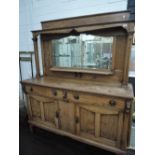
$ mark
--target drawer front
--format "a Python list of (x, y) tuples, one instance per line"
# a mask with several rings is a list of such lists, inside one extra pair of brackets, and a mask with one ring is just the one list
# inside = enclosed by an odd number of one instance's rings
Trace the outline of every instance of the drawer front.
[(90, 94), (88, 93), (84, 93), (73, 91), (69, 91), (67, 90), (52, 88), (38, 86), (28, 85), (26, 87), (26, 92), (29, 93), (38, 95), (47, 97), (51, 97), (55, 99), (62, 100), (66, 102), (72, 102), (76, 104), (77, 103), (86, 104), (102, 106), (109, 108), (123, 110), (125, 106), (124, 100), (119, 98), (114, 97), (110, 97), (101, 95)]
[(51, 97), (51, 89), (47, 87), (43, 87), (30, 85), (26, 85), (25, 89), (26, 93), (35, 94), (36, 95), (48, 97)]
[(103, 107), (120, 109), (124, 109), (125, 105), (125, 103), (123, 99), (115, 98), (116, 97), (111, 97), (100, 95), (89, 94), (85, 93), (71, 92), (70, 92), (68, 96), (69, 99), (76, 103), (79, 102), (79, 103), (83, 103), (91, 105), (97, 105)]
[(64, 95), (65, 90), (64, 92), (64, 90), (59, 90), (55, 88), (44, 87), (31, 85), (26, 85), (25, 88), (26, 93), (34, 94), (37, 95), (47, 97), (51, 97), (57, 99), (62, 99)]

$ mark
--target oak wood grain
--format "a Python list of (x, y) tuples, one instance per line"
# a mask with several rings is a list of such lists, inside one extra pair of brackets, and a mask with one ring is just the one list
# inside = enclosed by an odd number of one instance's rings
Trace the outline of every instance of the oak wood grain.
[[(120, 12), (91, 15), (87, 16), (42, 22), (42, 30), (33, 31), (33, 36), (35, 56), (37, 76), (33, 79), (25, 80), (21, 82), (24, 88), (27, 99), (27, 108), (30, 126), (34, 125), (61, 135), (70, 137), (85, 143), (99, 147), (118, 154), (123, 154), (128, 146), (131, 122), (131, 111), (133, 95), (132, 86), (128, 82), (129, 61), (130, 55), (132, 37), (134, 30), (134, 24), (129, 19), (129, 11), (122, 11)], [(76, 68), (60, 68), (54, 66), (53, 57), (54, 50), (52, 47), (52, 43), (53, 39), (65, 37), (70, 35), (74, 35), (78, 35), (81, 33), (91, 34), (101, 36), (110, 36), (114, 37), (112, 51), (112, 69), (96, 69), (96, 70)], [(38, 50), (38, 45), (37, 38), (40, 34), (41, 41), (43, 72), (43, 77), (40, 77), (39, 59)]]
[(47, 87), (52, 88), (65, 89), (74, 91), (85, 92), (95, 94), (100, 94), (104, 95), (113, 96), (119, 97), (132, 99), (133, 97), (133, 92), (132, 87), (129, 83), (129, 85), (125, 87), (117, 86), (111, 87), (113, 86), (109, 86), (106, 84), (102, 84), (104, 83), (98, 84), (88, 83), (86, 84), (82, 82), (78, 81), (77, 83), (76, 81), (72, 82), (71, 80), (67, 80), (59, 78), (55, 79), (56, 78), (46, 77), (42, 77), (44, 78), (37, 79), (33, 79), (22, 81), (23, 84), (31, 84), (33, 85)]

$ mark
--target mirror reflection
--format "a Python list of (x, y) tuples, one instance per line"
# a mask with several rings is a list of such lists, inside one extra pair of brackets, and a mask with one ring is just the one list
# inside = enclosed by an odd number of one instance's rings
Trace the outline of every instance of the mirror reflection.
[(69, 36), (64, 38), (52, 40), (52, 49), (53, 55), (52, 53), (53, 62), (53, 66), (58, 67), (78, 68), (82, 68), (99, 69), (111, 69), (112, 59), (112, 51), (113, 37), (106, 37), (91, 35), (84, 34), (80, 34), (80, 36)]

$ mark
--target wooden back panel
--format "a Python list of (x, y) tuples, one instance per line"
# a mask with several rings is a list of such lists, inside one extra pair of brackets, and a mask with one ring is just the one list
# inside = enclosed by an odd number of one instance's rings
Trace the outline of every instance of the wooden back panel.
[(107, 24), (116, 23), (125, 22), (129, 21), (129, 15), (130, 15), (128, 11), (122, 11), (120, 12), (99, 14), (93, 15), (84, 16), (71, 18), (61, 19), (57, 20), (53, 20), (41, 22), (43, 30), (44, 29), (56, 29), (72, 27), (72, 28), (77, 27), (91, 25), (103, 24)]

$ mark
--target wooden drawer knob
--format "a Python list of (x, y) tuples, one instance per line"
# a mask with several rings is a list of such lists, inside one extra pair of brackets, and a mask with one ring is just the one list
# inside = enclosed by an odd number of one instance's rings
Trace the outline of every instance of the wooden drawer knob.
[(33, 88), (31, 86), (30, 91), (33, 92)]
[(63, 94), (63, 101), (68, 102), (67, 95), (67, 91), (64, 91)]
[(74, 95), (74, 99), (79, 100), (79, 95)]
[(116, 105), (116, 101), (112, 99), (112, 100), (109, 101), (109, 103), (111, 106), (115, 106)]
[(52, 91), (53, 96), (57, 96), (57, 91), (55, 90)]

